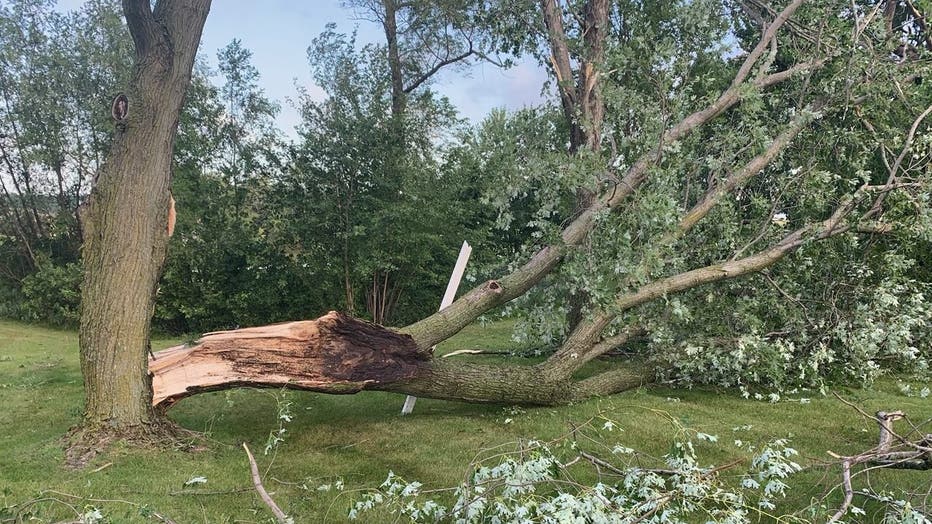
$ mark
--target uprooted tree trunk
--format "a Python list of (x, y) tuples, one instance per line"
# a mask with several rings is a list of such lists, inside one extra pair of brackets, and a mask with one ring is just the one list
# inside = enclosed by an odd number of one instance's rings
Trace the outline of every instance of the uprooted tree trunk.
[[(599, 390), (582, 387), (546, 364), (530, 366), (485, 366), (432, 358), (430, 350), (420, 347), (410, 335), (404, 334), (336, 312), (331, 312), (317, 320), (292, 322), (267, 326), (206, 334), (192, 346), (177, 346), (156, 353), (148, 364), (153, 377), (153, 404), (165, 408), (185, 397), (201, 392), (242, 386), (288, 388), (336, 394), (350, 394), (365, 390), (393, 391), (425, 397), (471, 401), (545, 405), (558, 404), (585, 397)], [(647, 375), (633, 371), (615, 375), (611, 389), (629, 389), (647, 381)], [(602, 392), (611, 392), (603, 386)]]
[[(843, 53), (839, 50), (770, 73), (769, 65), (752, 74), (768, 48), (774, 51), (778, 31), (804, 0), (794, 0), (767, 25), (757, 46), (748, 53), (728, 88), (708, 105), (667, 128), (658, 139), (658, 146), (639, 157), (603, 194), (596, 194), (564, 229), (559, 243), (542, 247), (525, 264), (512, 273), (472, 289), (448, 307), (397, 332), (334, 312), (315, 320), (208, 334), (191, 347), (181, 346), (159, 352), (150, 363), (154, 390), (153, 405), (167, 407), (180, 399), (199, 392), (240, 386), (283, 387), (342, 394), (368, 390), (390, 391), (423, 397), (469, 401), (551, 405), (624, 391), (651, 380), (651, 370), (620, 368), (585, 377), (584, 365), (618, 347), (643, 330), (638, 325), (618, 325), (618, 316), (651, 301), (698, 286), (765, 270), (805, 244), (860, 230), (874, 233), (887, 225), (876, 223), (883, 210), (857, 214), (863, 203), (882, 203), (884, 194), (899, 187), (893, 167), (889, 183), (877, 186), (864, 185), (846, 196), (824, 220), (805, 224), (777, 242), (753, 254), (680, 273), (636, 287), (630, 281), (618, 288), (634, 289), (619, 296), (606, 308), (596, 309), (576, 326), (564, 343), (548, 360), (536, 365), (490, 366), (431, 359), (431, 347), (455, 334), (484, 313), (527, 292), (560, 264), (568, 251), (583, 243), (594, 229), (597, 215), (621, 209), (648, 177), (651, 168), (661, 160), (663, 145), (680, 140), (742, 101), (750, 93), (767, 88), (800, 74), (816, 71)], [(808, 126), (818, 111), (830, 111), (835, 100), (816, 98), (804, 109), (795, 112), (783, 130), (745, 166), (738, 166), (681, 215), (678, 226), (655, 242), (657, 249), (671, 249), (722, 200), (757, 176)], [(928, 110), (915, 120), (906, 138), (904, 152), (908, 147)], [(573, 96), (573, 91), (561, 90), (562, 96)]]

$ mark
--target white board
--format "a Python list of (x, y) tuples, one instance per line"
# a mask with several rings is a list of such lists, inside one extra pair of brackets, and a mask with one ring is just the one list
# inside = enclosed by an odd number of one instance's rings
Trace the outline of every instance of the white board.
[[(471, 246), (465, 241), (464, 241), (440, 305), (439, 310), (441, 311), (450, 305), (454, 300), (472, 250)], [(402, 415), (410, 414), (413, 410), (416, 401), (416, 397), (408, 395), (401, 410)]]

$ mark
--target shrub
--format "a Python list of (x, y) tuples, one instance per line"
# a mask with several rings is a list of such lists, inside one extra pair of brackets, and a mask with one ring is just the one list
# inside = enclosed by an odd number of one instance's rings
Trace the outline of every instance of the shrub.
[(59, 265), (47, 262), (40, 265), (38, 269), (23, 280), (21, 291), (22, 297), (20, 316), (23, 320), (50, 324), (57, 326), (77, 326), (80, 316), (80, 290), (82, 271), (80, 264), (72, 263)]

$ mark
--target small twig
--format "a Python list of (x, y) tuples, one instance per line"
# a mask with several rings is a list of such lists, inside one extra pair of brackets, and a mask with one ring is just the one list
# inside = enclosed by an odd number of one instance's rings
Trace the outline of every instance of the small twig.
[(234, 488), (236, 489), (222, 490), (194, 490), (172, 491), (168, 494), (171, 496), (198, 496), (202, 495), (206, 496), (215, 495), (226, 495), (251, 491), (252, 488)]
[[(126, 504), (135, 507), (140, 507), (142, 504), (122, 499), (106, 499), (88, 498), (59, 491), (49, 489), (41, 492), (43, 494), (50, 493), (75, 500), (79, 500), (87, 502), (116, 503)], [(177, 524), (173, 519), (153, 511), (150, 515), (165, 524)], [(86, 521), (82, 519), (72, 521), (60, 521), (55, 524), (82, 524)], [(48, 500), (54, 500), (67, 505), (77, 512), (73, 506), (55, 498), (51, 498)], [(98, 471), (113, 464), (108, 463), (94, 471)]]
[(370, 437), (369, 439), (365, 439), (352, 443), (344, 445), (342, 444), (336, 444), (325, 447), (324, 450), (337, 449), (347, 449), (372, 440)]
[(451, 357), (456, 355), (467, 354), (491, 354), (500, 355), (507, 354), (507, 351), (486, 350), (480, 349), (461, 349), (443, 355), (439, 358), (446, 358)]
[(112, 466), (112, 462), (109, 462), (91, 471), (90, 473), (96, 473), (101, 471), (111, 466)]
[(616, 474), (624, 476), (626, 472), (599, 458), (586, 452), (582, 452), (580, 456), (595, 465), (609, 470)]
[(279, 524), (287, 524), (292, 522), (280, 508), (266, 491), (262, 484), (257, 464), (253, 456), (245, 442), (242, 445), (247, 455), (250, 465), (252, 479), (256, 490), (265, 504), (269, 507), (275, 516)]

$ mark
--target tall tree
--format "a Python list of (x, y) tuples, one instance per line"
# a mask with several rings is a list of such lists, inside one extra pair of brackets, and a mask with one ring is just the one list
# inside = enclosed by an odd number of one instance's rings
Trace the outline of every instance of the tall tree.
[[(601, 146), (603, 117), (605, 112), (600, 76), (606, 73), (603, 67), (606, 35), (609, 29), (609, 4), (607, 0), (588, 0), (580, 6), (580, 12), (565, 14), (559, 2), (555, 0), (541, 0), (541, 10), (546, 28), (547, 40), (550, 50), (550, 69), (556, 81), (563, 111), (569, 127), (569, 154), (577, 154), (582, 147), (590, 154), (598, 154)], [(584, 290), (576, 290), (569, 298), (567, 324), (571, 330), (581, 321), (589, 298)], [(593, 188), (587, 184), (576, 189), (575, 213), (579, 213), (590, 206), (595, 195)], [(572, 42), (565, 23), (579, 19), (578, 28), (572, 32), (578, 35), (577, 42)], [(578, 64), (577, 71), (573, 69), (573, 63)]]
[(86, 196), (92, 175), (99, 167), (112, 130), (107, 99), (129, 76), (133, 48), (118, 2), (93, 0), (74, 12), (61, 13), (42, 0), (24, 0), (0, 5), (0, 218), (0, 236), (0, 289), (10, 290), (7, 313), (26, 319), (68, 324), (76, 320), (80, 269), (77, 265), (82, 234), (77, 216), (78, 205)]
[(387, 61), (391, 90), (391, 111), (396, 120), (404, 116), (408, 98), (417, 90), (430, 84), (441, 70), (462, 65), (472, 58), (488, 59), (495, 46), (487, 25), (483, 22), (491, 7), (489, 2), (468, 0), (418, 1), (383, 0), (350, 0), (345, 3), (354, 8), (363, 16), (381, 25), (385, 36), (385, 57)]
[(79, 341), (86, 400), (83, 426), (89, 436), (101, 431), (122, 434), (148, 430), (155, 420), (151, 402), (150, 378), (147, 371), (150, 326), (158, 280), (167, 249), (172, 152), (182, 103), (189, 84), (203, 26), (210, 8), (210, 0), (158, 0), (153, 7), (148, 0), (123, 0), (124, 15), (135, 46), (135, 68), (124, 96), (114, 100), (115, 132), (110, 152), (98, 174), (82, 216), (84, 232), (82, 306)]
[[(315, 39), (308, 53), (316, 81), (329, 95), (323, 102), (302, 96), (301, 142), (295, 149), (295, 163), (285, 175), (281, 189), (282, 210), (297, 245), (304, 246), (304, 252), (322, 249), (309, 264), (323, 269), (322, 280), (342, 288), (342, 307), (349, 311), (364, 310), (378, 323), (391, 322), (399, 302), (408, 315), (427, 313), (438, 291), (435, 267), (449, 267), (452, 248), (462, 234), (457, 222), (440, 218), (451, 205), (450, 192), (444, 190), (436, 155), (438, 149), (431, 139), (455, 122), (449, 104), (426, 91), (408, 102), (406, 120), (409, 131), (402, 136), (391, 113), (391, 83), (381, 46), (368, 46), (358, 51), (353, 38), (330, 29)], [(332, 261), (328, 265), (319, 264), (321, 256)]]
[[(344, 3), (354, 8), (361, 16), (379, 24), (385, 36), (385, 45), (372, 49), (373, 57), (385, 63), (380, 67), (374, 67), (369, 70), (382, 75), (388, 83), (390, 98), (391, 130), (383, 135), (383, 171), (397, 181), (425, 174), (418, 164), (427, 156), (423, 153), (432, 146), (423, 142), (426, 128), (416, 129), (435, 117), (438, 111), (430, 109), (439, 105), (428, 87), (443, 70), (464, 66), (474, 59), (494, 60), (490, 55), (499, 47), (485, 19), (493, 8), (494, 2), (453, 0), (435, 2), (387, 0), (350, 0)], [(404, 257), (401, 244), (382, 243), (382, 263), (367, 263), (369, 274), (364, 276), (366, 309), (372, 318), (380, 322), (387, 321), (395, 303), (405, 294), (418, 287), (417, 279), (393, 261)], [(344, 276), (347, 303), (352, 311), (357, 300), (347, 271)], [(403, 206), (405, 198), (401, 198), (391, 207), (398, 211)], [(347, 244), (343, 254), (346, 262), (349, 253)], [(452, 251), (456, 248), (454, 241), (447, 248)], [(434, 209), (441, 204), (435, 200)]]
[(278, 213), (268, 202), (284, 155), (280, 134), (274, 126), (274, 117), (278, 109), (258, 87), (259, 72), (251, 62), (251, 52), (237, 39), (217, 52), (219, 87), (211, 84), (211, 73), (205, 62), (198, 66), (182, 113), (175, 153), (176, 172), (173, 181), (173, 194), (181, 212), (157, 303), (157, 320), (172, 329), (187, 331), (222, 328), (294, 318), (301, 307), (312, 307), (291, 298), (300, 292), (312, 298), (307, 287), (294, 285), (298, 270), (285, 264), (274, 220)]

